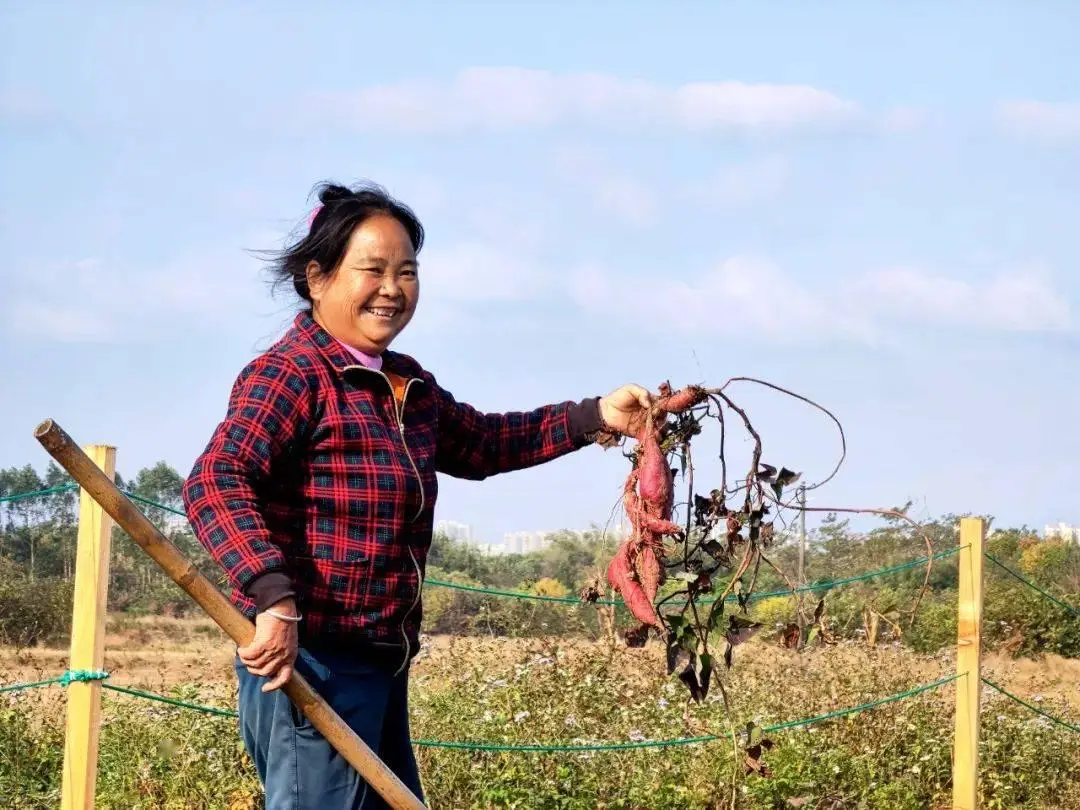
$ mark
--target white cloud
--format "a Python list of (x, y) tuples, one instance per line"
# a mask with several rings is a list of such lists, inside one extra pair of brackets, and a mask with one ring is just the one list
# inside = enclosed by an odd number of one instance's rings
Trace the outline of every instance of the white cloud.
[(1049, 142), (1059, 142), (1080, 138), (1080, 103), (1058, 102), (1049, 102), (1022, 100), (1002, 103), (997, 110), (998, 122), (1005, 132), (1017, 136)]
[(413, 80), (361, 88), (353, 92), (311, 95), (310, 101), (322, 115), (339, 115), (359, 130), (401, 132), (417, 134), (546, 127), (561, 125), (676, 128), (696, 132), (722, 130), (784, 130), (846, 122), (859, 111), (856, 104), (809, 85), (751, 84), (734, 81), (693, 83), (671, 88), (647, 81), (594, 74), (559, 75), (546, 71), (512, 67), (476, 67), (463, 70), (449, 83)]
[(1054, 287), (1046, 274), (1031, 269), (1000, 274), (981, 284), (968, 281), (927, 274), (914, 269), (898, 268), (874, 272), (861, 281), (861, 293), (881, 314), (907, 321), (929, 322), (1012, 331), (1055, 331), (1071, 327), (1071, 315), (1068, 299)]
[(660, 277), (616, 279), (594, 268), (583, 272), (574, 296), (578, 305), (596, 314), (662, 330), (701, 335), (739, 335), (745, 339), (773, 342), (796, 342), (808, 337), (869, 338), (869, 324), (857, 313), (836, 308), (833, 296), (820, 293), (800, 283), (768, 261), (756, 257), (738, 256), (724, 261), (695, 278), (673, 281)]
[(705, 204), (726, 207), (754, 204), (774, 199), (782, 192), (789, 182), (791, 171), (790, 162), (779, 156), (773, 155), (729, 164), (722, 167), (710, 178), (693, 186), (690, 191), (690, 197), (694, 200)]
[(176, 334), (178, 329), (225, 319), (230, 321), (253, 310), (251, 302), (265, 300), (266, 289), (252, 264), (239, 255), (209, 255), (184, 258), (156, 268), (117, 267), (93, 258), (46, 266), (18, 277), (5, 304), (5, 321), (13, 333), (62, 342), (106, 342)]
[(742, 256), (728, 259), (695, 278), (677, 281), (612, 276), (594, 267), (581, 271), (574, 297), (580, 307), (599, 316), (669, 331), (700, 335), (720, 334), (778, 343), (831, 339), (875, 342), (897, 328), (915, 325), (1006, 331), (1055, 331), (1072, 328), (1069, 302), (1044, 273), (1026, 270), (1004, 273), (983, 282), (958, 280), (911, 269), (879, 271), (807, 286), (764, 259)]

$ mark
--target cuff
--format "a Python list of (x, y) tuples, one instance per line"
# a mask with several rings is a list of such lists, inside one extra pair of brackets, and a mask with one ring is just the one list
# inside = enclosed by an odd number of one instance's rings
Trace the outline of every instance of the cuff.
[(245, 595), (254, 601), (258, 611), (263, 611), (285, 598), (294, 597), (295, 593), (290, 576), (279, 570), (264, 573), (252, 580), (245, 589)]
[(601, 416), (599, 405), (600, 397), (590, 397), (575, 403), (570, 403), (567, 410), (569, 434), (575, 445), (583, 445), (599, 441), (606, 446), (605, 442), (614, 439), (613, 435), (606, 431), (606, 427)]

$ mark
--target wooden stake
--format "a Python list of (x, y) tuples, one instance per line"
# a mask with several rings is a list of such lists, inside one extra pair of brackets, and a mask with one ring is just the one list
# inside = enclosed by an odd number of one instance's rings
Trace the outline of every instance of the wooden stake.
[[(103, 666), (111, 540), (113, 521), (85, 489), (80, 494), (69, 670), (101, 670)], [(101, 681), (71, 682), (67, 689), (67, 720), (62, 778), (61, 807), (65, 810), (90, 810), (94, 807), (100, 723)], [(85, 451), (92, 462), (111, 482), (114, 478), (116, 454), (115, 447), (91, 444)]]
[[(113, 478), (102, 473), (62, 428), (50, 419), (41, 423), (34, 431), (35, 437), (46, 450), (174, 581), (240, 646), (248, 644), (254, 634), (254, 626), (146, 517), (115, 485)], [(321, 733), (375, 791), (395, 810), (426, 810), (425, 806), (310, 685), (303, 676), (295, 671), (282, 690)]]
[(953, 771), (953, 807), (957, 810), (979, 810), (978, 793), (981, 675), (981, 630), (983, 607), (983, 559), (986, 528), (983, 519), (963, 518), (960, 524), (960, 543), (962, 547), (959, 553), (957, 668)]

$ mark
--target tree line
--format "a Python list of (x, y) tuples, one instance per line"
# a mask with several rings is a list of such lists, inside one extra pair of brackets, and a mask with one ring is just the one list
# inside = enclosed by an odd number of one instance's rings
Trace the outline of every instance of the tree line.
[[(925, 553), (920, 531), (927, 533), (938, 551), (957, 545), (959, 515), (948, 514), (915, 528), (901, 518), (884, 518), (871, 530), (856, 531), (846, 519), (831, 513), (809, 534), (805, 558), (806, 583), (821, 585), (803, 599), (822, 600), (828, 628), (837, 637), (866, 638), (871, 644), (896, 638), (927, 651), (955, 642), (956, 557), (935, 560), (926, 594), (914, 622), (905, 613), (924, 582), (925, 567), (919, 566), (877, 579), (832, 588), (829, 581), (905, 563)], [(26, 492), (58, 490), (38, 497), (0, 501), (0, 643), (23, 644), (62, 640), (70, 623), (70, 604), (77, 532), (78, 492), (67, 473), (51, 460), (42, 473), (29, 465), (0, 469), (0, 498)], [(620, 539), (597, 528), (586, 532), (554, 531), (544, 549), (521, 555), (488, 555), (437, 533), (429, 555), (427, 579), (473, 588), (507, 589), (548, 596), (572, 597), (602, 576)], [(514, 599), (430, 585), (424, 591), (425, 628), (431, 632), (516, 634), (601, 634), (605, 631), (603, 610), (569, 603)], [(1080, 617), (1045, 599), (988, 562), (985, 604), (987, 642), (1024, 655), (1043, 650), (1080, 656)], [(181, 616), (196, 606), (119, 527), (114, 529), (110, 567), (109, 608), (113, 612)], [(989, 552), (1043, 589), (1076, 606), (1080, 593), (1080, 547), (1040, 538), (1026, 526), (998, 528), (987, 515), (990, 526)], [(181, 514), (183, 476), (162, 460), (127, 479), (116, 474), (118, 487), (160, 507), (136, 501), (150, 520), (213, 581), (227, 591), (223, 574), (195, 538)], [(780, 533), (770, 555), (787, 579), (763, 566), (753, 587), (756, 592), (781, 591), (794, 580), (799, 556), (796, 537)], [(766, 633), (780, 634), (798, 606), (794, 597), (781, 596), (748, 603), (747, 612)], [(624, 626), (629, 620), (619, 609), (606, 618)], [(673, 580), (664, 587), (669, 592), (681, 584)]]

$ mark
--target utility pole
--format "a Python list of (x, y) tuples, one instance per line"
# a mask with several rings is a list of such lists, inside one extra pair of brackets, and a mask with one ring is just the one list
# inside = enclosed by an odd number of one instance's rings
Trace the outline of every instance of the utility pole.
[(801, 484), (798, 489), (798, 498), (800, 505), (800, 529), (798, 559), (798, 584), (803, 587), (806, 584), (805, 573), (805, 553), (807, 536), (806, 531), (806, 489), (804, 484)]

